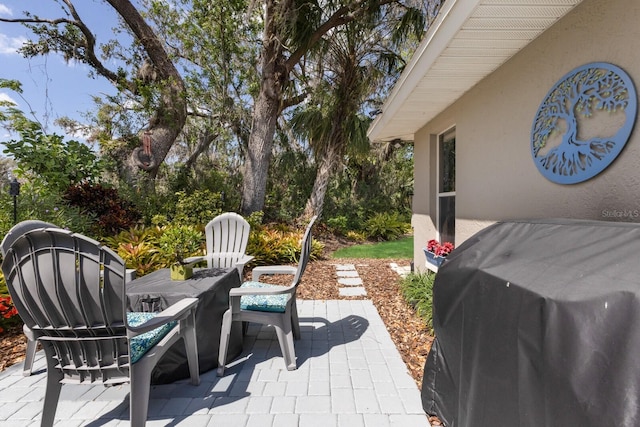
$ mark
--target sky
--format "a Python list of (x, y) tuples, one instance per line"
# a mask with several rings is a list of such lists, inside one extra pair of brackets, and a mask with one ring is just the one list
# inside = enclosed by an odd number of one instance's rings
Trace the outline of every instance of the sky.
[[(80, 63), (68, 63), (57, 53), (26, 60), (17, 50), (25, 41), (33, 37), (29, 30), (20, 24), (0, 22), (0, 78), (19, 80), (22, 84), (24, 101), (17, 93), (0, 88), (0, 100), (13, 100), (24, 113), (32, 109), (47, 131), (65, 135), (63, 130), (54, 125), (54, 119), (65, 116), (81, 120), (81, 114), (93, 108), (92, 96), (107, 93), (112, 94), (116, 91), (106, 79), (99, 77), (93, 78), (89, 77), (89, 67)], [(116, 22), (116, 15), (110, 6), (99, 0), (80, 0), (75, 2), (81, 16), (96, 35), (98, 42), (105, 41), (112, 37), (111, 29)], [(0, 18), (20, 18), (26, 9), (42, 18), (59, 18), (63, 16), (59, 6), (52, 0), (0, 0)], [(6, 131), (0, 129), (0, 142), (10, 138)], [(76, 139), (81, 139), (76, 136), (69, 136)]]

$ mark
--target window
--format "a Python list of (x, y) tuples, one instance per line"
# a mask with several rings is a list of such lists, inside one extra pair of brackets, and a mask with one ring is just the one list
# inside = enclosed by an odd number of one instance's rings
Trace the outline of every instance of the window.
[(455, 242), (455, 128), (454, 128), (438, 136), (438, 146), (437, 153), (438, 168), (437, 215), (437, 221), (438, 233), (440, 242)]

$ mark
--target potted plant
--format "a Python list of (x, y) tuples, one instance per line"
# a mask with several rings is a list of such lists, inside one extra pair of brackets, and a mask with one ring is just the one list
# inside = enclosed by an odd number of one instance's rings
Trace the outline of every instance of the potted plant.
[(450, 242), (439, 243), (437, 240), (433, 239), (427, 242), (426, 248), (423, 248), (426, 257), (428, 262), (438, 267), (443, 263), (445, 259), (451, 252), (454, 248), (454, 245)]
[(159, 245), (161, 250), (173, 260), (170, 266), (172, 280), (185, 280), (191, 277), (193, 273), (193, 266), (184, 259), (194, 254), (201, 248), (202, 240), (202, 233), (191, 226), (185, 225), (178, 225), (176, 226), (168, 226), (159, 239)]

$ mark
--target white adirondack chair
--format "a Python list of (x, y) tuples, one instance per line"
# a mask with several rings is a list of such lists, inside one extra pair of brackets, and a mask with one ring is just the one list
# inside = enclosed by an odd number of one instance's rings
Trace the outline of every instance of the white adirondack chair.
[(207, 254), (203, 256), (190, 257), (184, 260), (189, 263), (193, 263), (207, 260), (207, 268), (229, 268), (236, 267), (241, 280), (243, 279), (243, 271), (246, 264), (255, 257), (245, 254), (250, 231), (250, 225), (241, 215), (231, 212), (227, 212), (216, 217), (205, 226), (206, 244), (206, 248)]

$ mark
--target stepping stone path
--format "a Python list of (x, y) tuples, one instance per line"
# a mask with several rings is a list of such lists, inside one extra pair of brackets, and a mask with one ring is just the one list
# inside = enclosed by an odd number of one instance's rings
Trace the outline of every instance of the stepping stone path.
[[(338, 277), (339, 293), (342, 296), (366, 296), (367, 294), (366, 290), (363, 285), (362, 279), (360, 278), (355, 266), (352, 264), (336, 264), (336, 273)], [(411, 272), (411, 266), (399, 266), (395, 263), (391, 263), (390, 268), (398, 273), (402, 277), (404, 277)]]
[(360, 278), (354, 264), (337, 264), (336, 267), (339, 287), (339, 294), (342, 296), (363, 296), (367, 295), (366, 290), (363, 285), (362, 279)]
[(390, 263), (390, 268), (398, 273), (403, 278), (407, 276), (411, 271), (411, 266), (400, 266), (396, 263)]

